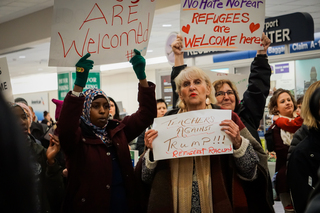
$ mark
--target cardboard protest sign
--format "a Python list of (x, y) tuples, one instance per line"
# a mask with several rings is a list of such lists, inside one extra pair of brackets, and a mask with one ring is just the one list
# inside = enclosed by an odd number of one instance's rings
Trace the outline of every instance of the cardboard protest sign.
[(4, 96), (6, 100), (6, 101), (13, 102), (12, 86), (11, 83), (9, 71), (7, 61), (8, 60), (4, 57), (5, 58), (0, 58), (0, 91)]
[(233, 153), (233, 148), (232, 143), (224, 131), (220, 131), (222, 127), (218, 125), (225, 119), (231, 119), (231, 110), (222, 110), (206, 109), (204, 110), (197, 110), (154, 119), (153, 129), (158, 130), (158, 135), (153, 142), (153, 154), (155, 160), (167, 159), (184, 157), (209, 155), (218, 154), (226, 154)]
[(131, 59), (133, 55), (133, 49), (137, 49), (142, 52), (142, 56), (146, 54), (153, 21), (156, 0), (116, 1), (95, 0), (93, 1), (79, 0), (54, 0), (54, 10), (51, 37), (49, 66), (54, 66), (73, 67), (78, 60), (88, 52), (92, 54), (89, 59), (94, 60), (96, 65), (127, 61)]
[(206, 50), (255, 50), (262, 49), (260, 45), (264, 25), (265, 13), (265, 0), (260, 1), (236, 0), (216, 0), (212, 1), (192, 0), (182, 0), (180, 12), (180, 23), (181, 35), (183, 36), (184, 48), (185, 51)]

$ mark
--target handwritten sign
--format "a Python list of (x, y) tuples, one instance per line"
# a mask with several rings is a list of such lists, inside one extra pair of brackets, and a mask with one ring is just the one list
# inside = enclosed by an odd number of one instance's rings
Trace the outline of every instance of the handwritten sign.
[(232, 143), (224, 131), (220, 131), (222, 127), (218, 125), (225, 119), (231, 119), (231, 110), (222, 110), (206, 109), (204, 110), (198, 110), (154, 119), (153, 128), (158, 131), (158, 137), (153, 142), (153, 149), (154, 159), (157, 160), (174, 158), (220, 154), (226, 154), (233, 153)]
[(244, 0), (214, 0), (210, 1), (194, 0), (182, 0), (180, 12), (180, 20), (181, 34), (184, 38), (184, 51), (207, 50), (247, 50), (251, 49), (255, 50), (262, 49), (260, 45), (264, 26), (265, 12), (265, 0), (258, 1)]
[(91, 53), (90, 59), (94, 61), (96, 65), (127, 61), (131, 59), (133, 55), (133, 49), (137, 49), (142, 52), (142, 56), (146, 54), (148, 44), (152, 26), (156, 1), (154, 0), (137, 0), (131, 1), (107, 0), (97, 0), (93, 1), (81, 0), (54, 0), (54, 9), (50, 48), (49, 66), (73, 67), (80, 58), (88, 52)]
[(13, 102), (12, 87), (10, 79), (9, 69), (8, 68), (7, 60), (4, 56), (4, 58), (0, 58), (0, 91), (4, 96), (6, 100), (6, 101)]

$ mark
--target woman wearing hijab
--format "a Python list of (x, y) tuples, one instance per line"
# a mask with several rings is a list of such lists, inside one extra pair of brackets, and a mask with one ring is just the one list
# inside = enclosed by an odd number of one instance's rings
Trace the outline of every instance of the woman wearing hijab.
[(138, 136), (146, 127), (152, 124), (153, 118), (157, 116), (155, 96), (155, 86), (152, 82), (147, 82), (145, 72), (145, 59), (141, 56), (139, 51), (135, 50), (136, 55), (130, 60), (139, 81), (139, 88), (138, 95), (139, 107), (138, 111), (130, 116), (126, 116), (122, 121), (114, 120), (110, 120), (109, 113), (110, 104), (106, 94), (101, 89), (90, 89), (81, 94), (86, 83), (89, 71), (93, 66), (93, 61), (87, 59), (90, 55), (89, 53), (80, 59), (76, 65), (76, 79), (73, 91), (68, 93), (64, 101), (57, 128), (59, 135), (61, 147), (66, 156), (66, 163), (68, 171), (68, 182), (66, 196), (62, 208), (62, 212), (93, 212), (97, 213), (104, 212), (118, 213), (139, 212), (137, 205), (138, 191), (134, 177), (131, 159), (128, 147), (128, 143)]
[[(152, 142), (158, 136), (158, 132), (154, 130), (150, 130), (146, 132), (145, 137), (146, 145), (148, 149), (140, 158), (136, 170), (137, 175), (140, 176), (147, 197), (145, 207), (145, 212), (170, 212), (174, 213), (195, 212), (264, 212), (273, 212), (265, 206), (260, 206), (254, 203), (247, 202), (253, 194), (245, 194), (242, 182), (250, 182), (267, 173), (267, 156), (260, 145), (252, 136), (243, 124), (237, 114), (232, 111), (232, 119), (223, 121), (219, 124), (232, 141), (234, 150), (233, 154), (204, 156), (188, 157), (157, 161), (153, 160)], [(175, 80), (180, 100), (178, 103), (179, 108), (171, 111), (166, 114), (171, 115), (195, 110), (212, 109), (221, 109), (219, 106), (205, 103), (207, 99), (214, 100), (211, 93), (212, 89), (211, 81), (208, 76), (201, 70), (195, 67), (189, 67), (181, 71)]]

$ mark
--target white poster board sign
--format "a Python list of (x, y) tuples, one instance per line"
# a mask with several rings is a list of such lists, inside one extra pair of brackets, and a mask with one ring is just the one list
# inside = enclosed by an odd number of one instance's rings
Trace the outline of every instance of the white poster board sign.
[(260, 45), (264, 25), (265, 13), (265, 0), (258, 1), (230, 0), (209, 1), (197, 0), (181, 0), (180, 17), (180, 32), (183, 37), (185, 51), (208, 50), (255, 50), (262, 49)]
[(4, 56), (4, 58), (0, 58), (0, 91), (4, 96), (7, 102), (13, 102), (12, 87), (10, 79), (9, 69), (8, 68), (7, 60)]
[(218, 125), (225, 119), (231, 119), (231, 110), (224, 110), (207, 109), (203, 110), (197, 110), (163, 117), (154, 119), (153, 129), (158, 130), (158, 135), (153, 142), (153, 152), (155, 160), (167, 159), (184, 157), (209, 155), (220, 154), (226, 154), (233, 153), (233, 148), (232, 143), (224, 131), (220, 131), (222, 127)]
[(51, 36), (50, 51), (49, 66), (68, 67), (73, 67), (79, 59), (88, 52), (92, 54), (89, 59), (94, 60), (95, 65), (129, 61), (133, 55), (133, 49), (137, 49), (142, 52), (142, 56), (146, 54), (148, 44), (152, 26), (156, 1), (152, 0), (121, 1), (99, 0), (90, 1), (84, 0), (54, 0), (54, 6), (53, 19)]

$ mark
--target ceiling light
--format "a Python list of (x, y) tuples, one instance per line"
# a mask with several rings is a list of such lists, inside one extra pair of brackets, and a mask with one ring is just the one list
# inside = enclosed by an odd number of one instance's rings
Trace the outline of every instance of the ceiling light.
[(26, 56), (19, 56), (19, 58), (26, 58)]
[(229, 69), (227, 68), (222, 68), (220, 69), (211, 69), (210, 71), (224, 73), (229, 73)]
[(38, 71), (42, 71), (44, 69), (40, 68), (39, 67)]
[[(123, 63), (118, 63), (103, 65), (100, 66), (100, 70), (103, 71), (113, 70), (125, 68), (132, 67), (132, 65), (128, 62), (121, 62)], [(153, 64), (166, 63), (167, 61), (167, 57), (165, 56), (160, 56), (162, 57), (158, 57), (147, 59), (146, 60), (146, 64), (149, 65)]]
[(153, 52), (153, 50), (147, 50), (147, 52)]
[(162, 27), (171, 27), (173, 25), (169, 24), (163, 24)]

